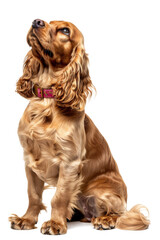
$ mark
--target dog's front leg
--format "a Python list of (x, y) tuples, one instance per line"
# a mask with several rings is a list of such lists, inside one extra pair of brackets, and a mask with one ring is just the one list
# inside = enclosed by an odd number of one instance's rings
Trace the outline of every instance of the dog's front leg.
[(9, 220), (11, 223), (11, 228), (19, 230), (25, 230), (34, 229), (36, 224), (38, 220), (38, 216), (41, 210), (44, 209), (45, 209), (45, 207), (42, 202), (42, 194), (44, 186), (44, 182), (38, 178), (38, 177), (27, 165), (26, 167), (26, 174), (28, 182), (28, 193), (29, 203), (28, 208), (25, 214), (21, 217), (19, 217), (16, 215), (15, 214), (10, 217)]
[(44, 234), (65, 234), (67, 231), (67, 217), (69, 220), (72, 216), (72, 208), (76, 201), (76, 197), (79, 192), (81, 183), (81, 177), (80, 173), (81, 167), (81, 161), (78, 159), (74, 161), (69, 163), (63, 162), (60, 164), (59, 177), (57, 185), (57, 189), (55, 194), (51, 202), (52, 209), (51, 216), (51, 220), (50, 220), (46, 222), (42, 225), (41, 232)]

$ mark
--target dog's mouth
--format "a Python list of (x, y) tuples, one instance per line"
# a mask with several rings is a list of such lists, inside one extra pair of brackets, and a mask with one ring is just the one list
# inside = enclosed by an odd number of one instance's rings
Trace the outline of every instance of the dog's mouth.
[(35, 34), (33, 32), (31, 33), (32, 37), (34, 37), (36, 40), (36, 42), (40, 48), (40, 49), (44, 54), (45, 55), (51, 57), (49, 58), (53, 58), (53, 52), (50, 50), (43, 47), (43, 46)]
[(43, 49), (44, 54), (47, 55), (52, 58), (53, 56), (53, 52), (47, 49)]

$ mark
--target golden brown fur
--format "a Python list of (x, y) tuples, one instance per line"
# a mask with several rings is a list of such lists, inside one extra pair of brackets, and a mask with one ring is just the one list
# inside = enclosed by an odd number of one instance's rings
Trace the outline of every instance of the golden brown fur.
[[(44, 183), (57, 187), (56, 192), (51, 202), (52, 208), (51, 219), (42, 225), (41, 232), (45, 234), (62, 234), (67, 232), (67, 219), (71, 220), (76, 215), (79, 219), (83, 217), (82, 221), (91, 221), (96, 229), (110, 229), (114, 227), (125, 229), (145, 229), (149, 226), (149, 221), (140, 211), (140, 204), (129, 211), (126, 210), (127, 194), (126, 186), (119, 172), (118, 167), (112, 155), (107, 143), (90, 118), (85, 114), (84, 110), (87, 97), (90, 95), (93, 87), (90, 79), (88, 67), (88, 58), (85, 52), (83, 35), (73, 24), (61, 21), (54, 21), (49, 24), (40, 20), (36, 20), (38, 25), (31, 27), (27, 36), (28, 43), (32, 47), (26, 57), (24, 65), (24, 71), (22, 76), (17, 83), (17, 92), (24, 97), (28, 98), (30, 101), (20, 121), (18, 131), (21, 144), (24, 150), (24, 156), (27, 179), (28, 179), (28, 188), (29, 206), (24, 216), (20, 218), (16, 215), (10, 216), (11, 227), (15, 229), (33, 229), (38, 219), (39, 210), (46, 209), (42, 202), (42, 194), (44, 187)], [(53, 89), (55, 94), (55, 99), (42, 99), (33, 95), (32, 88), (32, 84), (37, 84), (42, 87), (47, 88), (49, 87)], [(73, 213), (77, 211), (77, 215)]]

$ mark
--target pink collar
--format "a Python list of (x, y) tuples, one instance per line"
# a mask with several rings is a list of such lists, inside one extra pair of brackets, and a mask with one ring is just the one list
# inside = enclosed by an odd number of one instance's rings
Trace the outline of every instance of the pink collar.
[(33, 84), (32, 89), (33, 94), (38, 97), (41, 98), (54, 98), (55, 96), (55, 95), (52, 88), (42, 88), (37, 84)]

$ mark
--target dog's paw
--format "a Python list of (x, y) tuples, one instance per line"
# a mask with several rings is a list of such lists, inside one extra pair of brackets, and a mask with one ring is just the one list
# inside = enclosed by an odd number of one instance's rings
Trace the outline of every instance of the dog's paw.
[(101, 216), (103, 217), (92, 218), (92, 220), (91, 221), (95, 229), (100, 230), (109, 230), (115, 228), (115, 221), (116, 223), (115, 219), (109, 216)]
[(58, 235), (65, 234), (67, 231), (67, 225), (65, 224), (59, 223), (52, 220), (50, 220), (48, 221), (43, 223), (42, 227), (41, 228), (41, 233), (43, 234), (54, 235)]
[(9, 216), (9, 220), (11, 223), (11, 227), (12, 229), (21, 230), (28, 230), (37, 228), (35, 226), (36, 222), (28, 218), (23, 218), (23, 217), (21, 218), (19, 217), (15, 214), (13, 214), (10, 218)]

